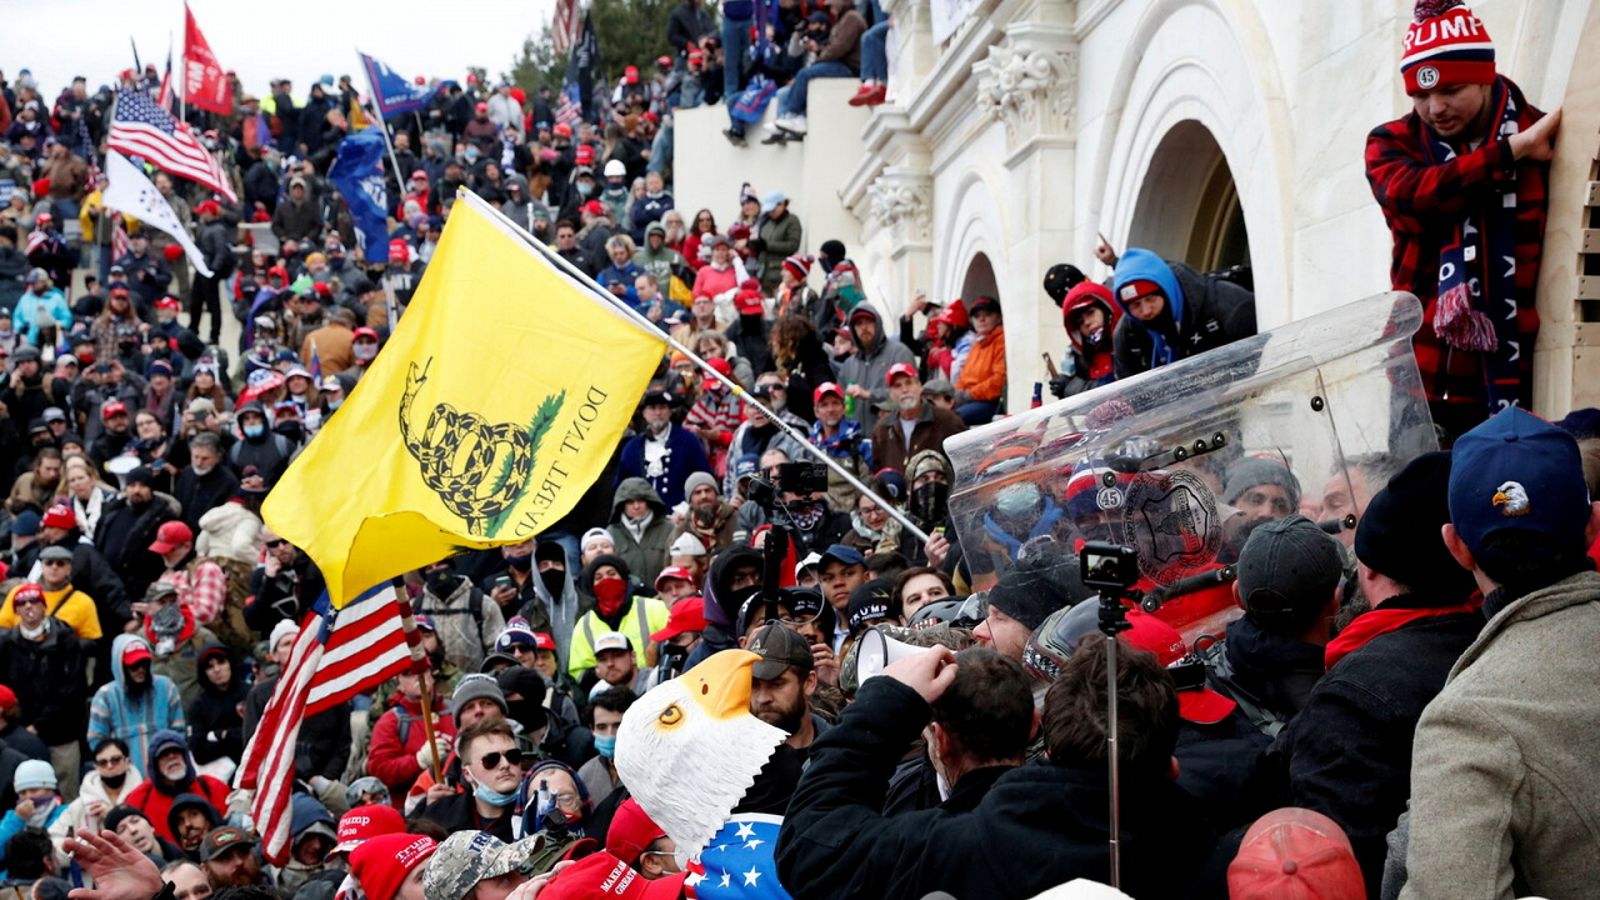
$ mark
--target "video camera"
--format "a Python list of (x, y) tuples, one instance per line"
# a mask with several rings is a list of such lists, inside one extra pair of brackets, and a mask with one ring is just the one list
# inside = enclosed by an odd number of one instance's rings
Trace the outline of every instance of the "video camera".
[(823, 463), (791, 462), (778, 465), (775, 479), (769, 480), (758, 476), (751, 478), (747, 490), (747, 498), (769, 513), (774, 512), (781, 504), (780, 495), (787, 493), (804, 497), (828, 491), (828, 467)]

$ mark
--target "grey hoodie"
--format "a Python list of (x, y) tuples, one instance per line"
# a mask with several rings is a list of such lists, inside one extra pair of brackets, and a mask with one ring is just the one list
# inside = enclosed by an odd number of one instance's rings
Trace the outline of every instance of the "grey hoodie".
[[(631, 477), (623, 480), (615, 490), (612, 514), (608, 529), (616, 549), (616, 555), (626, 561), (633, 574), (646, 584), (652, 584), (657, 574), (667, 564), (673, 527), (669, 511), (651, 484), (645, 478)], [(629, 500), (644, 499), (649, 505), (653, 516), (637, 539), (624, 521), (623, 507)]]
[(839, 384), (846, 389), (853, 383), (872, 391), (870, 402), (857, 397), (854, 406), (854, 417), (860, 424), (865, 435), (871, 435), (876, 426), (878, 417), (877, 405), (889, 401), (886, 379), (889, 368), (900, 363), (917, 365), (910, 349), (896, 339), (887, 336), (881, 315), (869, 304), (862, 304), (850, 312), (851, 320), (863, 315), (870, 315), (877, 326), (876, 337), (870, 346), (861, 347), (839, 367)]

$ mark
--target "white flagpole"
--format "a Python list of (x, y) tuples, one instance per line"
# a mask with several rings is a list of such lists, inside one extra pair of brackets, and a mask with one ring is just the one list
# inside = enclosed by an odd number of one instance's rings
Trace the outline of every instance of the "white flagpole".
[[(173, 76), (172, 90), (179, 97), (180, 105), (179, 122), (186, 122), (186, 91), (182, 87), (185, 77), (187, 53), (187, 22), (185, 22), (186, 38), (183, 51), (180, 57), (180, 69), (177, 75)], [(169, 31), (169, 60), (173, 41)]]
[(762, 412), (781, 430), (864, 495), (868, 497), (925, 545), (930, 536), (893, 504), (879, 496), (824, 451), (811, 443), (809, 436), (801, 433), (761, 402), (752, 396), (737, 382), (717, 371), (695, 352), (660, 329), (635, 309), (619, 301), (586, 274), (558, 254), (551, 252), (545, 244), (465, 187), (457, 191), (457, 202), (464, 201), (509, 229), (538, 251), (542, 257), (563, 272), (606, 299), (610, 305), (636, 326), (653, 336), (662, 339), (674, 350), (683, 354), (709, 375), (731, 390), (733, 394)]

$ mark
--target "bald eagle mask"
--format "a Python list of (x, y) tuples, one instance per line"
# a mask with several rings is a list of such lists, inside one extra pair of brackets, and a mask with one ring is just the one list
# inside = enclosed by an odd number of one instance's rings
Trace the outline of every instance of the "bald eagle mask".
[(715, 654), (676, 679), (658, 685), (629, 707), (619, 728), (614, 759), (619, 775), (639, 805), (674, 841), (680, 863), (697, 856), (727, 819), (778, 745), (787, 738), (784, 732), (752, 716), (749, 709), (753, 665), (761, 658), (749, 651), (729, 649)]

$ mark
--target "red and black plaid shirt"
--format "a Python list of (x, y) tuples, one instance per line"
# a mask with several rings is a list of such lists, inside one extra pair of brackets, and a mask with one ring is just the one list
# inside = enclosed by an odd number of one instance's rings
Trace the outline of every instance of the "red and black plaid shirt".
[[(1415, 294), (1424, 304), (1423, 324), (1412, 342), (1427, 396), (1436, 417), (1480, 419), (1486, 416), (1485, 354), (1450, 349), (1435, 333), (1432, 324), (1437, 294), (1441, 247), (1453, 239), (1457, 226), (1476, 207), (1501, 203), (1506, 193), (1516, 192), (1515, 283), (1521, 378), (1518, 394), (1522, 406), (1531, 406), (1532, 356), (1539, 323), (1535, 297), (1547, 210), (1548, 163), (1514, 160), (1508, 139), (1499, 138), (1442, 164), (1427, 164), (1424, 146), (1425, 126), (1414, 113), (1372, 130), (1366, 143), (1365, 160), (1368, 179), (1393, 236), (1392, 287)], [(1518, 107), (1518, 123), (1524, 131), (1545, 114), (1527, 104), (1518, 86), (1504, 80)], [(1489, 297), (1484, 308), (1493, 311), (1506, 299)]]

